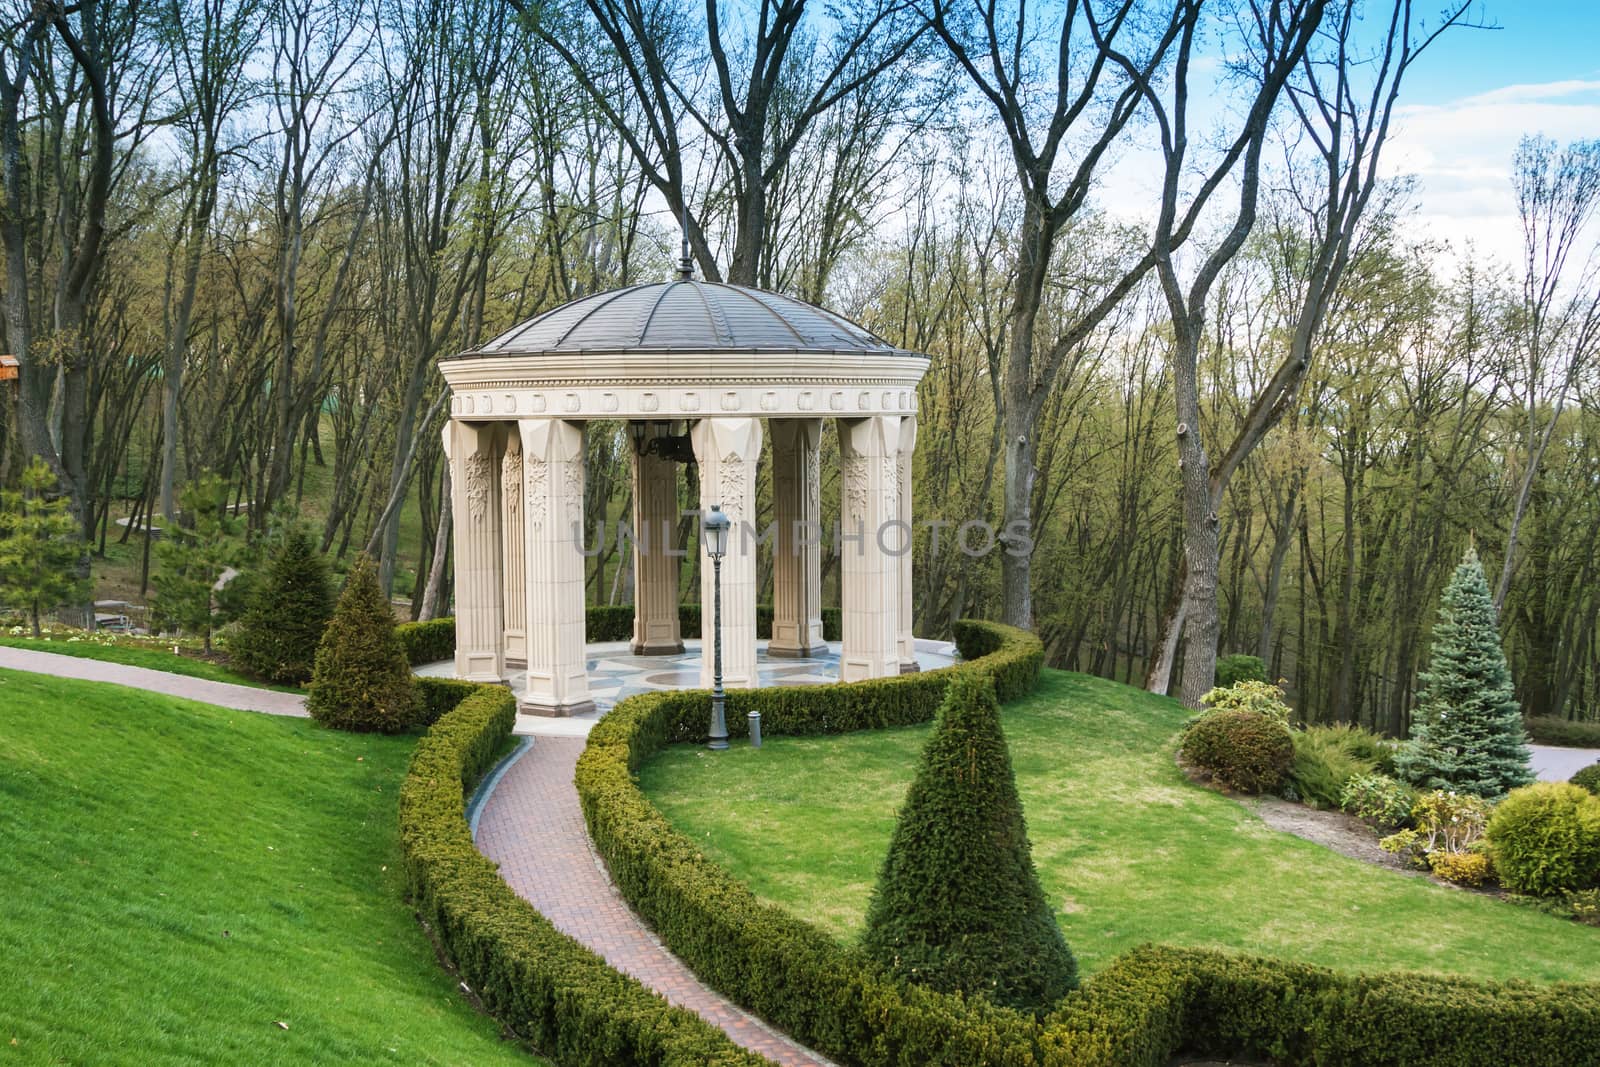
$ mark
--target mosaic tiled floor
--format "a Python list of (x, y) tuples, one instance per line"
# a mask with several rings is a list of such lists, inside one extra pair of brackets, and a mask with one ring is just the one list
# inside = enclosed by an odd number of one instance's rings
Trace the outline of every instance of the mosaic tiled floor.
[[(545, 718), (519, 714), (517, 734), (585, 736), (596, 720), (623, 698), (648, 690), (695, 688), (700, 684), (701, 653), (699, 640), (686, 640), (684, 653), (667, 656), (632, 656), (627, 642), (595, 643), (586, 647), (591, 696), (597, 706), (593, 712), (564, 718)], [(766, 641), (758, 642), (757, 667), (760, 687), (826, 684), (839, 681), (839, 645), (832, 642), (825, 653), (802, 659), (768, 657)], [(949, 665), (958, 657), (949, 643), (919, 639), (916, 643), (918, 663), (925, 670)], [(448, 660), (418, 668), (419, 676), (452, 677), (455, 665)], [(526, 680), (518, 674), (509, 681), (512, 689), (520, 695)]]

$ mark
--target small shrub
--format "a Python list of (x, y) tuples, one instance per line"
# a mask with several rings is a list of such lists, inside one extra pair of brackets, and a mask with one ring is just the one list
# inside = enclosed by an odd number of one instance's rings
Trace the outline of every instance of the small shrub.
[(265, 579), (257, 584), (235, 633), (228, 638), (229, 659), (252, 674), (278, 684), (299, 684), (310, 680), (321, 637), (334, 609), (326, 560), (316, 549), (302, 527), (290, 528), (269, 559)]
[(1284, 703), (1284, 691), (1278, 687), (1262, 681), (1244, 681), (1225, 688), (1216, 688), (1201, 696), (1202, 704), (1214, 711), (1253, 711), (1267, 716), (1281, 723), (1288, 723), (1292, 710)]
[(1515, 789), (1500, 803), (1487, 827), (1492, 853), (1503, 886), (1514, 891), (1539, 896), (1552, 896), (1564, 891), (1592, 888), (1600, 877), (1600, 798), (1571, 783), (1545, 783)]
[(1417, 867), (1432, 868), (1436, 854), (1462, 855), (1478, 850), (1490, 812), (1488, 803), (1470, 794), (1437, 790), (1418, 796), (1410, 813), (1415, 828), (1402, 830), (1379, 841), (1381, 848), (1405, 858)]
[(1571, 783), (1585, 789), (1592, 794), (1600, 796), (1600, 762), (1596, 762), (1574, 774), (1570, 780)]
[(1379, 840), (1379, 846), (1382, 850), (1399, 856), (1413, 866), (1425, 868), (1429, 866), (1426, 853), (1423, 847), (1424, 837), (1414, 828), (1405, 828)]
[(1551, 717), (1531, 717), (1524, 720), (1528, 740), (1537, 744), (1566, 747), (1600, 748), (1600, 721), (1580, 721)]
[(76, 568), (86, 550), (78, 524), (69, 513), (69, 497), (56, 492), (57, 478), (42, 458), (34, 456), (22, 473), (20, 491), (0, 490), (0, 598), (26, 611), (35, 639), (42, 636), (41, 616), (63, 602), (88, 599), (91, 592), (86, 570), (81, 576)]
[(1269, 715), (1251, 710), (1225, 710), (1211, 712), (1197, 720), (1185, 733), (1182, 744), (1183, 755), (1194, 765), (1208, 772), (1224, 787), (1245, 793), (1274, 792), (1280, 788), (1294, 758), (1294, 742), (1288, 726)]
[(1412, 810), (1412, 820), (1424, 840), (1424, 850), (1430, 854), (1437, 851), (1464, 853), (1482, 838), (1491, 810), (1489, 803), (1474, 795), (1450, 791), (1436, 790), (1419, 796)]
[(209, 654), (215, 629), (228, 621), (227, 611), (217, 596), (217, 586), (228, 566), (235, 561), (237, 545), (230, 539), (238, 524), (225, 511), (227, 485), (215, 474), (206, 474), (185, 488), (181, 497), (185, 525), (169, 525), (160, 541), (155, 544), (156, 569), (152, 575), (154, 594), (151, 604), (153, 620), (164, 629), (176, 628), (203, 638), (203, 647)]
[(1600, 888), (1569, 891), (1565, 894), (1565, 902), (1575, 920), (1586, 925), (1600, 926)]
[(1287, 779), (1301, 801), (1317, 808), (1333, 809), (1340, 807), (1343, 788), (1351, 779), (1376, 772), (1379, 766), (1378, 754), (1382, 751), (1383, 739), (1359, 727), (1347, 725), (1313, 726), (1294, 733), (1295, 756)]
[(1456, 884), (1472, 887), (1481, 886), (1492, 878), (1492, 869), (1489, 857), (1480, 851), (1459, 852), (1438, 851), (1427, 855), (1428, 866), (1437, 877)]
[(396, 733), (412, 728), (417, 722), (417, 698), (411, 669), (396, 631), (392, 611), (378, 583), (376, 565), (363, 554), (349, 572), (346, 586), (318, 649), (306, 707), (313, 717), (328, 726), (345, 730)]
[(1410, 819), (1411, 811), (1417, 799), (1412, 789), (1386, 774), (1372, 773), (1359, 775), (1349, 779), (1341, 789), (1339, 803), (1340, 808), (1383, 829), (1396, 829), (1404, 826)]
[(1246, 654), (1234, 654), (1218, 658), (1215, 667), (1215, 684), (1217, 688), (1229, 688), (1241, 682), (1258, 682), (1265, 683), (1267, 679), (1265, 663), (1258, 657)]

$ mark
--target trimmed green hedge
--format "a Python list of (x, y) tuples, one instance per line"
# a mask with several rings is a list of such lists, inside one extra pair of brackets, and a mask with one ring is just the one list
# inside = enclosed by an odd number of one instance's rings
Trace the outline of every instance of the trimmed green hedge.
[[(1600, 985), (1481, 983), (1411, 974), (1347, 975), (1295, 963), (1151, 946), (1129, 953), (1069, 995), (1043, 1018), (893, 982), (860, 953), (783, 909), (763, 902), (709, 859), (649, 803), (634, 781), (638, 767), (667, 743), (705, 739), (708, 697), (705, 692), (661, 692), (629, 697), (594, 728), (575, 776), (590, 834), (623, 894), (663, 940), (708, 984), (832, 1059), (851, 1064), (1039, 1065), (1043, 1067), (1161, 1067), (1179, 1050), (1222, 1056), (1272, 1057), (1286, 1064), (1471, 1067), (1503, 1064), (1508, 1048), (1530, 1066), (1600, 1062)], [(761, 710), (767, 733), (831, 733), (924, 721), (934, 714), (949, 678), (961, 670), (987, 673), (1006, 700), (1031, 690), (1043, 653), (1033, 635), (994, 624), (966, 622), (957, 627), (957, 642), (968, 662), (916, 675), (823, 687), (730, 692), (731, 711)], [(730, 714), (730, 733), (744, 729), (744, 715)]]
[(767, 1061), (735, 1046), (721, 1031), (688, 1011), (675, 1008), (636, 981), (611, 969), (600, 957), (556, 929), (501, 879), (495, 866), (476, 849), (465, 818), (465, 794), (494, 763), (513, 727), (516, 706), (509, 690), (484, 685), (442, 717), (418, 744), (399, 796), (400, 832), (407, 884), (418, 911), (442, 943), (464, 980), (498, 1018), (562, 1064), (603, 1065), (622, 1063), (677, 1065), (757, 1065)]
[(1404, 1065), (1492, 1067), (1514, 1062), (1523, 1067), (1600, 1063), (1600, 985), (1562, 983), (1543, 985), (1521, 982), (1485, 983), (1447, 977), (1401, 973), (1350, 975), (1287, 961), (1231, 957), (1220, 953), (1167, 948), (1132, 954), (1113, 967), (1162, 966), (1190, 982), (1184, 1034), (1188, 1046), (1207, 1053), (1274, 1057), (1290, 1064), (1315, 1064), (1319, 1067), (1393, 1067)]
[[(872, 1064), (1026, 1064), (1035, 1062), (1036, 1040), (1030, 1020), (1018, 1012), (894, 982), (857, 951), (842, 949), (829, 935), (783, 910), (762, 902), (713, 863), (650, 804), (632, 777), (644, 760), (668, 743), (706, 738), (709, 695), (703, 691), (668, 691), (628, 697), (594, 727), (574, 775), (593, 842), (625, 897), (671, 948), (707, 983), (830, 1058)], [(775, 734), (833, 733), (928, 721), (935, 715), (949, 681), (960, 672), (983, 673), (1010, 699), (1032, 687), (1042, 661), (1042, 646), (1032, 634), (993, 624), (963, 622), (956, 631), (958, 645), (970, 661), (938, 670), (829, 686), (730, 691), (729, 733), (745, 732), (745, 712), (760, 709), (764, 732)]]
[(1047, 1017), (1039, 1028), (1040, 1064), (1106, 1067), (1162, 1067), (1176, 1051), (1223, 1057), (1272, 1058), (1275, 1062), (1323, 1067), (1496, 1067), (1514, 1061), (1521, 1067), (1600, 1063), (1600, 986), (1589, 984), (1484, 983), (1419, 974), (1347, 975), (1308, 965), (1208, 951), (1144, 946), (1119, 958)]
[(1555, 746), (1590, 748), (1600, 748), (1600, 721), (1578, 721), (1552, 717), (1531, 717), (1524, 720), (1525, 729), (1531, 743)]
[(414, 667), (453, 658), (455, 653), (455, 624), (453, 618), (441, 618), (424, 622), (401, 623), (395, 627), (395, 632), (404, 649), (410, 664)]
[(432, 725), (482, 687), (477, 683), (447, 678), (417, 677), (415, 683), (417, 697), (416, 728), (425, 728)]
[[(395, 629), (413, 666), (450, 659), (455, 655), (455, 625), (452, 616), (424, 622), (402, 623)], [(634, 611), (632, 605), (594, 606), (586, 608), (586, 640), (590, 642), (624, 641), (632, 639)], [(679, 609), (680, 630), (686, 635), (695, 636), (701, 632), (701, 617), (699, 604), (680, 604)], [(821, 613), (825, 641), (839, 641), (842, 633), (841, 614), (838, 608), (822, 608)], [(757, 637), (763, 639), (770, 639), (774, 610), (772, 605), (757, 605)]]

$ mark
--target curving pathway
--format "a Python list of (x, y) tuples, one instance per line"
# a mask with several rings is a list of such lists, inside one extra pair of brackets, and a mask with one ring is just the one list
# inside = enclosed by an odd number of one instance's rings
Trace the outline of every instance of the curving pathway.
[(543, 736), (530, 740), (484, 788), (476, 816), (475, 839), (481, 852), (496, 863), (508, 884), (560, 929), (603, 957), (610, 966), (637, 979), (675, 1005), (691, 1010), (723, 1030), (736, 1043), (783, 1065), (829, 1065), (829, 1061), (809, 1051), (704, 986), (683, 963), (665, 949), (622, 899), (590, 844), (573, 781), (575, 764), (586, 743), (582, 738)]
[(162, 671), (67, 655), (0, 646), (0, 667), (72, 679), (110, 683), (240, 710), (295, 717), (308, 717), (304, 695), (220, 682)]
[[(738, 1044), (780, 1064), (831, 1066), (830, 1062), (800, 1046), (702, 985), (685, 965), (665, 949), (625, 904), (590, 845), (573, 782), (573, 770), (586, 741), (581, 737), (542, 737), (528, 742), (485, 787), (475, 806), (474, 829), (480, 851), (499, 864), (506, 881), (557, 927), (601, 955), (612, 967), (636, 978), (674, 1004), (695, 1012), (723, 1030)], [(120, 685), (239, 710), (307, 718), (304, 695), (255, 688), (85, 658), (0, 646), (0, 668)]]

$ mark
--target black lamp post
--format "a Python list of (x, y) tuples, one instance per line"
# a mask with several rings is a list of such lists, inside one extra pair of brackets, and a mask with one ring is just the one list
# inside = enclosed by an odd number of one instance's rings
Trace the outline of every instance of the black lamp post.
[(703, 522), (704, 545), (714, 567), (713, 594), (713, 681), (711, 730), (708, 747), (716, 751), (729, 748), (725, 717), (725, 698), (722, 673), (721, 608), (720, 566), (727, 549), (730, 521), (719, 505), (713, 505)]

